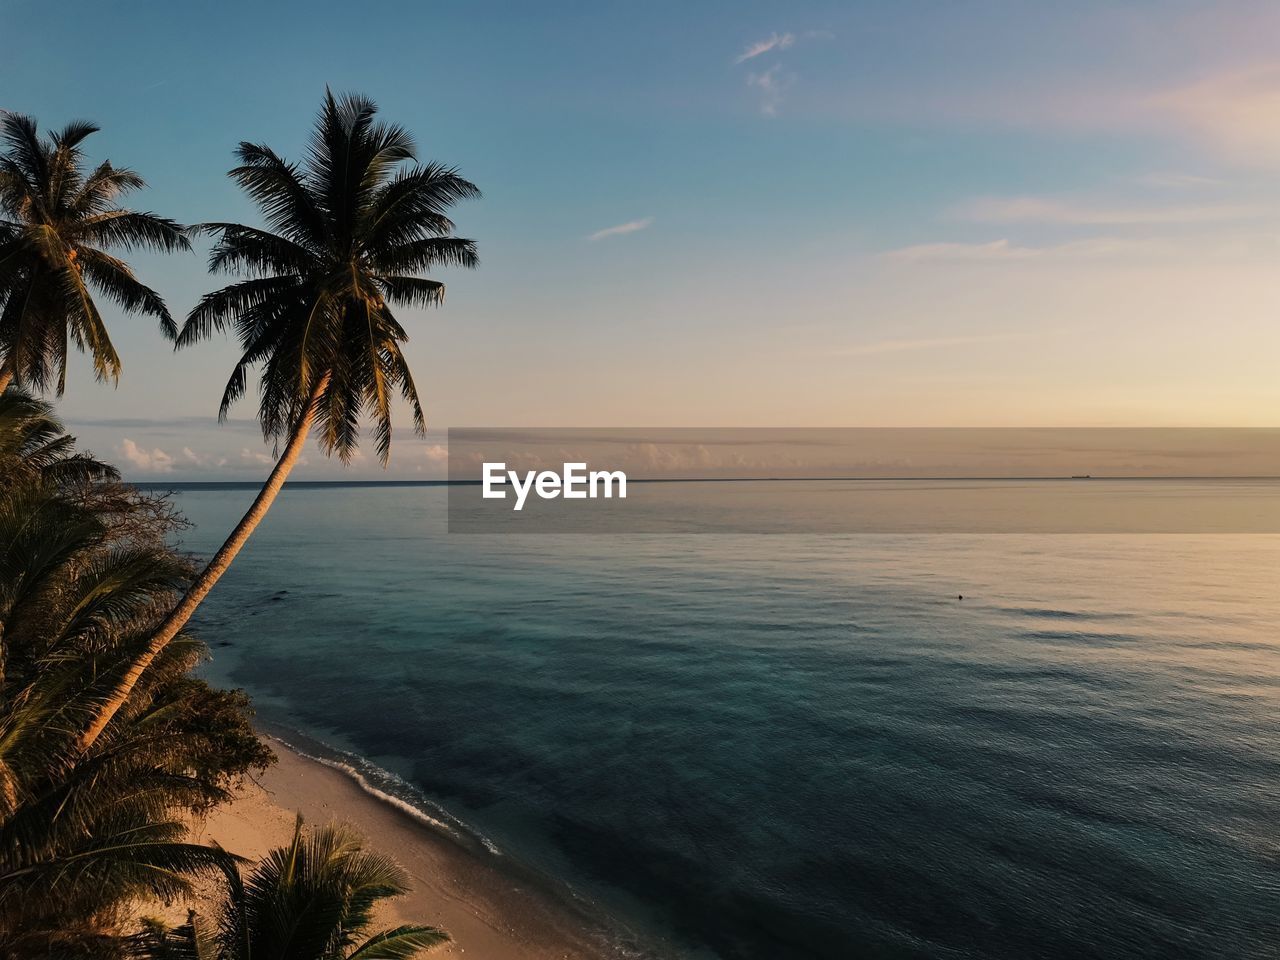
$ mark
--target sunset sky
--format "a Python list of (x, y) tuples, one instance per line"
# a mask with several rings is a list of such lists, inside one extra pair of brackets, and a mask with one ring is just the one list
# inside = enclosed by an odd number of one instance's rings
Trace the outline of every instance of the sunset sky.
[[(534, 3), (517, 13), (498, 3), (65, 3), (0, 0), (0, 107), (34, 115), (46, 129), (83, 117), (101, 124), (88, 153), (136, 168), (152, 185), (134, 204), (184, 221), (256, 219), (225, 175), (238, 140), (263, 141), (296, 158), (325, 88), (364, 91), (417, 136), (422, 156), (456, 164), (486, 195), (456, 210), (459, 232), (480, 242), (481, 270), (451, 276), (445, 309), (409, 315), (409, 350), (433, 430), (450, 426), (1275, 425), (1280, 421), (1280, 5), (1272, 3), (913, 3)], [(252, 393), (223, 427), (212, 418), (236, 351), (222, 338), (175, 355), (150, 322), (107, 312), (125, 367), (119, 388), (94, 384), (84, 358), (76, 358), (61, 411), (84, 443), (137, 478), (255, 479), (267, 469)], [(181, 315), (213, 284), (200, 256), (135, 259), (140, 272)], [(439, 439), (415, 440), (402, 417), (389, 476), (423, 476), (439, 462)], [(312, 450), (298, 480), (342, 473)], [(349, 476), (381, 477), (371, 453)]]

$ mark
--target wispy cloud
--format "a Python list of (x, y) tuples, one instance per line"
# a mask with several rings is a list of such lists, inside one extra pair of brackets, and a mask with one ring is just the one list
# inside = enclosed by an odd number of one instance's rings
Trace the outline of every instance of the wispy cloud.
[(760, 73), (751, 73), (747, 79), (747, 85), (758, 90), (760, 94), (760, 109), (763, 114), (771, 117), (776, 116), (783, 99), (783, 90), (787, 83), (787, 79), (780, 74), (780, 65), (776, 64), (768, 70)]
[(1223, 180), (1206, 176), (1183, 173), (1158, 171), (1145, 174), (1135, 178), (1135, 182), (1143, 186), (1164, 189), (1188, 189), (1206, 187), (1219, 186), (1223, 184)]
[(943, 260), (948, 261), (1003, 261), (1036, 257), (1038, 250), (1012, 245), (1006, 238), (984, 243), (938, 242), (913, 245), (886, 252), (885, 256), (891, 259), (914, 262)]
[(182, 451), (182, 465), (206, 468), (222, 468), (228, 464), (227, 458), (216, 455), (198, 453), (189, 447), (184, 447)]
[(734, 63), (739, 64), (774, 50), (786, 50), (795, 44), (796, 38), (794, 34), (789, 32), (780, 34), (775, 32), (768, 38), (749, 44), (740, 55), (735, 58)]
[(240, 453), (240, 460), (243, 464), (268, 466), (274, 464), (273, 458), (263, 452), (251, 450), (245, 446)]
[(446, 478), (448, 473), (449, 455), (447, 445), (440, 443), (432, 443), (421, 448), (422, 462), (412, 464), (414, 473), (425, 478)]
[(1026, 196), (1022, 197), (980, 197), (955, 206), (950, 212), (959, 219), (992, 223), (1016, 223), (1021, 222), (1072, 225), (1140, 225), (1210, 223), (1255, 219), (1265, 214), (1256, 207), (1234, 204), (1212, 204), (1173, 206), (1139, 206), (1080, 203), (1051, 198)]
[[(782, 103), (784, 90), (795, 81), (796, 75), (792, 73), (783, 73), (780, 61), (761, 71), (752, 71), (746, 76), (745, 85), (759, 94), (759, 112), (768, 117), (777, 116)], [(734, 60), (734, 64), (741, 64), (769, 53), (778, 53), (796, 45), (799, 39), (831, 39), (835, 35), (825, 30), (810, 30), (799, 35), (790, 32), (773, 34), (769, 37), (751, 44)]]
[(1168, 251), (1160, 243), (1148, 240), (1108, 237), (1096, 237), (1043, 246), (1029, 246), (1017, 245), (1006, 239), (977, 243), (941, 242), (919, 244), (888, 251), (883, 256), (888, 259), (914, 263), (935, 262), (980, 263), (997, 263), (1047, 258), (1070, 259), (1096, 259), (1122, 255), (1157, 254)]
[(1280, 62), (1265, 62), (1211, 76), (1151, 98), (1150, 106), (1165, 112), (1235, 160), (1254, 166), (1280, 164), (1280, 125), (1275, 121), (1280, 114)]
[(597, 231), (589, 235), (588, 240), (594, 242), (611, 237), (634, 233), (645, 229), (653, 224), (655, 218), (648, 217), (634, 220), (608, 227)]

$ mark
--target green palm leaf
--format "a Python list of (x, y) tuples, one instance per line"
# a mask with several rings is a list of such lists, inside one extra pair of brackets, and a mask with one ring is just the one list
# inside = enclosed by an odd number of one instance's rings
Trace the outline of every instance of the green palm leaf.
[(480, 196), (476, 186), (437, 162), (405, 169), (415, 155), (414, 143), (404, 128), (378, 121), (374, 103), (363, 96), (327, 93), (301, 165), (288, 162), (266, 146), (241, 143), (231, 175), (258, 205), (267, 229), (223, 222), (200, 227), (217, 238), (209, 260), (211, 270), (243, 273), (247, 279), (207, 295), (190, 314), (176, 342), (185, 347), (218, 331), (234, 330), (243, 352), (226, 391), (224, 408), (244, 394), (248, 370), (261, 367), (259, 418), (266, 438), (279, 441), (293, 430), (318, 381), (329, 378), (315, 413), (322, 448), (346, 461), (356, 452), (362, 419), (372, 420), (380, 460), (389, 458), (393, 393), (402, 393), (415, 408), (415, 429), (422, 429), (420, 405), (401, 350), (408, 336), (392, 314), (390, 303), (419, 307), (442, 304), (444, 284), (417, 274), (438, 267), (473, 268), (478, 262), (474, 241), (451, 236), (454, 225), (445, 213), (457, 202)]
[(346, 960), (408, 960), (425, 950), (449, 941), (448, 935), (434, 927), (409, 925), (404, 925), (374, 935), (352, 953), (348, 954)]
[(117, 379), (122, 366), (93, 297), (95, 288), (127, 312), (156, 316), (165, 335), (176, 336), (176, 326), (158, 293), (139, 282), (127, 265), (107, 252), (112, 249), (175, 252), (191, 249), (186, 229), (167, 218), (115, 206), (121, 196), (144, 187), (144, 181), (132, 171), (104, 163), (88, 171), (81, 145), (98, 127), (80, 121), (42, 139), (32, 118), (4, 112), (0, 117), (0, 301), (0, 392), (13, 379), (32, 388), (63, 390), (69, 345), (90, 353), (98, 380)]
[(206, 652), (196, 639), (182, 632), (149, 665), (90, 751), (79, 750), (80, 735), (130, 668), (192, 574), (191, 564), (165, 544), (177, 522), (164, 502), (121, 484), (112, 468), (78, 452), (47, 404), (13, 388), (0, 395), (0, 956), (115, 957), (120, 925), (138, 898), (182, 896), (194, 875), (235, 872), (235, 860), (224, 851), (184, 842), (186, 817), (225, 800), (246, 770), (267, 764), (270, 755), (252, 733), (244, 695), (214, 690), (188, 673)]
[[(413, 923), (367, 935), (376, 904), (408, 891), (408, 879), (402, 868), (390, 858), (364, 850), (359, 837), (346, 828), (331, 826), (307, 832), (299, 815), (291, 842), (270, 852), (244, 877), (229, 869), (219, 905), (217, 932), (201, 943), (202, 926), (193, 913), (184, 926), (171, 930), (151, 920), (134, 939), (137, 960), (261, 960), (408, 960), (450, 939), (442, 930)], [(197, 947), (211, 952), (195, 953)]]
[[(232, 176), (257, 204), (266, 227), (213, 222), (198, 228), (216, 237), (209, 259), (210, 270), (243, 274), (236, 283), (203, 297), (174, 339), (183, 348), (217, 332), (233, 332), (242, 351), (223, 392), (220, 418), (246, 393), (250, 371), (259, 370), (258, 419), (265, 438), (284, 445), (279, 458), (252, 505), (164, 622), (81, 735), (78, 750), (89, 751), (130, 695), (134, 680), (173, 641), (263, 519), (298, 459), (313, 428), (324, 452), (348, 463), (357, 451), (362, 420), (372, 420), (378, 458), (385, 466), (391, 451), (393, 394), (397, 393), (411, 406), (415, 432), (425, 433), (425, 416), (402, 348), (409, 335), (392, 311), (392, 303), (426, 306), (443, 302), (443, 283), (416, 274), (433, 266), (475, 267), (478, 261), (473, 241), (451, 236), (453, 225), (444, 212), (458, 200), (480, 196), (477, 188), (450, 168), (436, 165), (405, 169), (416, 153), (413, 141), (403, 128), (377, 120), (373, 102), (359, 95), (336, 96), (327, 91), (301, 164), (288, 162), (266, 146), (240, 143)], [(82, 337), (98, 330), (85, 319)]]

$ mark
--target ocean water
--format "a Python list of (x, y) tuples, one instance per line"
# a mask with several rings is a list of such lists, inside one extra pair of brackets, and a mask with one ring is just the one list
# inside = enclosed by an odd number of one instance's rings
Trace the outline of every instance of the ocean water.
[[(289, 487), (197, 618), (215, 654), (211, 676), (252, 692), (265, 720), (346, 752), (381, 786), (571, 890), (609, 919), (620, 955), (702, 958), (1276, 958), (1280, 939), (1280, 536), (1264, 535), (469, 536), (445, 533), (442, 487)], [(195, 523), (184, 546), (208, 554), (254, 496), (251, 487), (181, 490), (175, 502)]]

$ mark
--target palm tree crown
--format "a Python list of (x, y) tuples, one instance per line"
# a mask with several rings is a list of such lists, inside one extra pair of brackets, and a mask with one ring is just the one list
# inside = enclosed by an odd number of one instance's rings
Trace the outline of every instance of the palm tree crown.
[(124, 250), (145, 249), (167, 252), (190, 249), (185, 230), (172, 220), (115, 206), (121, 196), (146, 185), (135, 172), (105, 162), (87, 171), (81, 144), (99, 128), (81, 121), (41, 139), (34, 119), (6, 112), (0, 119), (0, 249), (0, 390), (14, 377), (30, 388), (64, 390), (69, 340), (91, 355), (98, 380), (117, 379), (122, 366), (92, 294), (95, 289), (128, 312), (154, 315), (168, 335), (176, 335), (176, 327), (160, 295), (139, 281), (127, 263), (106, 251), (112, 248)]
[(313, 399), (321, 445), (347, 462), (356, 449), (361, 414), (373, 418), (378, 454), (385, 464), (391, 447), (391, 398), (398, 391), (412, 406), (416, 431), (425, 429), (421, 407), (401, 345), (409, 338), (390, 307), (440, 304), (445, 285), (417, 274), (439, 265), (473, 267), (478, 263), (474, 241), (450, 236), (455, 226), (445, 213), (454, 202), (480, 195), (476, 187), (452, 169), (435, 163), (405, 167), (415, 156), (414, 141), (401, 126), (375, 121), (376, 106), (365, 97), (326, 95), (303, 164), (288, 163), (267, 146), (241, 142), (237, 154), (240, 164), (229, 173), (258, 204), (269, 230), (228, 223), (204, 225), (218, 237), (210, 259), (211, 270), (243, 273), (248, 278), (206, 295), (189, 316), (176, 342), (182, 347), (232, 325), (243, 351), (222, 396), (221, 415), (245, 392), (248, 368), (261, 365), (259, 417), (266, 437), (277, 440), (291, 432)]
[(360, 416), (367, 413), (374, 421), (378, 454), (385, 465), (391, 444), (391, 396), (397, 389), (413, 407), (416, 431), (425, 432), (422, 410), (401, 347), (408, 337), (389, 304), (428, 305), (441, 303), (444, 284), (416, 274), (436, 265), (476, 266), (475, 242), (450, 236), (453, 226), (445, 212), (456, 200), (478, 196), (478, 189), (449, 168), (431, 163), (405, 169), (414, 156), (413, 140), (403, 128), (374, 121), (374, 103), (360, 96), (335, 97), (327, 91), (303, 166), (287, 163), (268, 147), (241, 142), (238, 152), (241, 164), (230, 173), (257, 202), (271, 230), (228, 223), (205, 224), (217, 239), (211, 255), (211, 270), (242, 271), (247, 278), (205, 296), (189, 316), (176, 342), (181, 347), (233, 325), (243, 351), (223, 395), (221, 415), (245, 392), (249, 367), (261, 365), (259, 418), (266, 438), (285, 441), (279, 459), (250, 507), (101, 707), (80, 738), (80, 749), (89, 750), (151, 664), (181, 630), (262, 521), (298, 460), (313, 425), (318, 425), (322, 448), (347, 462), (356, 449)]
[(286, 960), (411, 960), (430, 948), (448, 941), (449, 937), (437, 928), (411, 923), (370, 934), (375, 908), (382, 900), (403, 895), (409, 890), (407, 873), (391, 858), (364, 850), (359, 837), (346, 828), (333, 826), (306, 832), (299, 815), (291, 842), (267, 854), (244, 879), (234, 870), (227, 870), (227, 884), (213, 924), (203, 923), (193, 911), (185, 925), (172, 929), (153, 919), (134, 940), (134, 955), (140, 960), (254, 960), (259, 957)]

